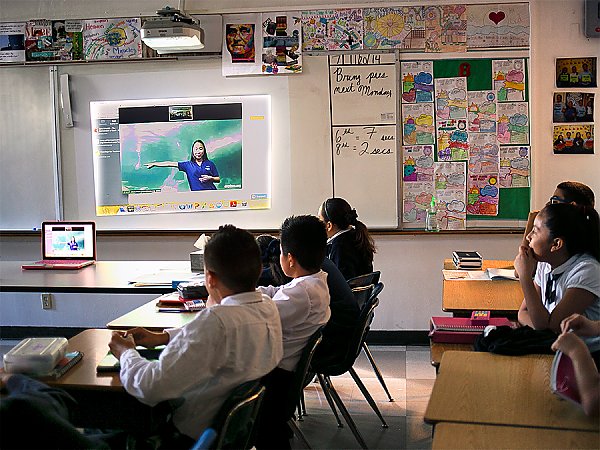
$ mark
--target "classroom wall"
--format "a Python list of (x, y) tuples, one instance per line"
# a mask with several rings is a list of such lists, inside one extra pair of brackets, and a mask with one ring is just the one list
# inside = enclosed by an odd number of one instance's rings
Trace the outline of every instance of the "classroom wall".
[[(583, 37), (583, 0), (531, 0), (531, 65), (530, 69), (532, 172), (532, 208), (542, 207), (558, 182), (568, 179), (578, 180), (590, 185), (600, 196), (600, 150), (597, 145), (595, 155), (552, 155), (552, 93), (554, 89), (554, 62), (556, 57), (600, 56), (598, 49), (600, 41)], [(373, 328), (379, 330), (426, 330), (429, 316), (441, 314), (441, 272), (442, 260), (449, 257), (452, 250), (479, 250), (486, 259), (512, 259), (521, 238), (517, 235), (494, 234), (478, 235), (406, 235), (376, 235), (378, 250), (375, 260), (375, 267), (382, 271), (382, 279), (385, 284)], [(289, 77), (290, 123), (290, 173), (292, 185), (305, 188), (291, 189), (291, 204), (295, 206), (294, 214), (315, 212), (328, 168), (318, 167), (311, 173), (308, 158), (316, 155), (315, 148), (328, 144), (328, 130), (327, 111), (306, 112), (311, 95), (319, 95), (318, 83), (326, 83), (317, 63), (312, 64), (308, 56), (305, 60), (305, 71), (300, 77)], [(21, 20), (36, 17), (104, 17), (150, 14), (166, 5), (163, 1), (82, 1), (0, 0), (0, 20)], [(135, 238), (116, 236), (101, 236), (99, 240), (99, 258), (104, 260), (119, 259), (184, 259), (190, 250), (193, 239), (178, 237), (142, 236)], [(331, 7), (401, 5), (408, 2), (347, 2), (342, 5), (332, 1), (316, 3), (286, 0), (251, 0), (244, 2), (244, 10), (306, 9), (327, 5)], [(2, 236), (0, 240), (0, 258), (4, 260), (33, 259), (39, 254), (38, 238)], [(193, 13), (214, 13), (239, 11), (238, 3), (228, 0), (222, 2), (186, 1), (186, 9)], [(297, 91), (299, 86), (309, 86), (309, 90)], [(443, 3), (455, 2), (422, 2), (410, 4)], [(596, 134), (600, 122), (596, 120)], [(595, 89), (597, 99), (600, 90)], [(0, 108), (0, 114), (8, 113)]]

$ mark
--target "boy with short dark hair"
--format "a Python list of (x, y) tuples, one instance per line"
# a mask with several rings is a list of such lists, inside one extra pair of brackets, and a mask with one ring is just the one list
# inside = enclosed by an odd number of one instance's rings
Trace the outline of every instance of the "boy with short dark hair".
[[(176, 445), (188, 448), (211, 423), (218, 410), (234, 388), (247, 381), (259, 379), (276, 367), (283, 355), (281, 325), (277, 309), (271, 299), (254, 289), (261, 270), (260, 252), (253, 236), (248, 232), (226, 224), (211, 237), (204, 250), (205, 284), (209, 294), (207, 308), (199, 313), (190, 323), (179, 329), (170, 329), (160, 333), (154, 333), (139, 327), (124, 333), (114, 332), (109, 347), (121, 364), (121, 380), (126, 391), (148, 405), (155, 405), (164, 400), (183, 398), (184, 402), (174, 412), (173, 425), (184, 436)], [(135, 348), (136, 344), (151, 347), (167, 344), (158, 361), (149, 361), (141, 357)]]
[(327, 236), (324, 224), (316, 216), (304, 215), (288, 217), (283, 223), (281, 229), (281, 251), (280, 262), (284, 273), (293, 279), (288, 283), (278, 287), (270, 286), (257, 288), (262, 292), (272, 297), (278, 309), (281, 321), (283, 337), (283, 357), (278, 367), (263, 379), (267, 390), (261, 413), (261, 421), (256, 445), (258, 449), (271, 448), (290, 448), (288, 431), (286, 424), (293, 412), (294, 405), (286, 405), (283, 400), (291, 387), (295, 369), (303, 350), (312, 334), (329, 320), (330, 314), (329, 303), (330, 299), (327, 284), (327, 274), (320, 269), (325, 256)]

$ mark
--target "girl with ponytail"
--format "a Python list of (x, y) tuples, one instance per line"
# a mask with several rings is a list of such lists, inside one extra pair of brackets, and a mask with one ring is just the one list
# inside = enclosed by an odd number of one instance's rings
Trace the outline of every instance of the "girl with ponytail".
[(347, 201), (341, 198), (328, 198), (319, 209), (319, 218), (325, 223), (328, 237), (327, 246), (327, 255), (334, 263), (342, 273), (346, 279), (372, 272), (373, 268), (373, 256), (376, 251), (374, 243), (364, 223), (358, 220), (358, 213), (350, 206)]
[[(559, 334), (561, 321), (573, 314), (580, 314), (591, 320), (600, 320), (600, 220), (596, 210), (588, 206), (580, 206), (568, 203), (550, 203), (543, 208), (535, 219), (533, 228), (527, 236), (528, 246), (522, 244), (514, 263), (525, 298), (518, 313), (519, 322), (535, 329), (549, 329)], [(600, 336), (586, 338), (586, 343), (595, 359), (600, 358)], [(527, 275), (535, 272), (534, 279)], [(544, 261), (548, 264), (537, 264)]]

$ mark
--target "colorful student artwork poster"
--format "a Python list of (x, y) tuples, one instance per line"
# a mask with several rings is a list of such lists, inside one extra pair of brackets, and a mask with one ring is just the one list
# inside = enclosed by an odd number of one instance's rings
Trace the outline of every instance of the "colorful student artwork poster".
[(343, 9), (335, 10), (332, 19), (328, 21), (327, 38), (326, 46), (328, 50), (359, 50), (363, 48), (363, 9)]
[(17, 22), (15, 23), (0, 23), (0, 62), (21, 62), (25, 61), (25, 44), (26, 22)]
[(594, 125), (590, 124), (578, 124), (576, 125), (559, 125), (553, 127), (553, 148), (554, 154), (594, 154)]
[(572, 87), (597, 87), (597, 57), (585, 57), (581, 58), (556, 58), (556, 86), (565, 88)]
[(462, 161), (468, 159), (469, 139), (467, 128), (467, 119), (448, 119), (446, 120), (440, 120), (436, 121), (438, 161)]
[(509, 59), (507, 60), (492, 60), (492, 69), (493, 85), (494, 89), (497, 93), (497, 101), (502, 102), (525, 101), (525, 63), (524, 59)]
[(413, 104), (402, 104), (403, 142), (404, 145), (415, 145), (434, 144), (435, 140), (434, 118), (433, 103), (417, 103)]
[(127, 59), (142, 58), (142, 47), (140, 30), (142, 21), (138, 18), (116, 18), (114, 19), (102, 19), (84, 20), (83, 37), (84, 47), (83, 52), (86, 60)]
[(426, 181), (431, 182), (433, 181), (433, 174), (434, 152), (433, 146), (429, 145), (420, 145), (416, 146), (403, 146), (403, 180), (405, 183), (420, 182)]
[(435, 199), (438, 211), (437, 215), (438, 221), (441, 230), (462, 230), (466, 229), (466, 201), (465, 186), (461, 188), (449, 188), (442, 190), (435, 190)]
[(301, 22), (299, 13), (263, 13), (262, 18), (262, 33), (263, 39), (261, 64), (261, 72), (268, 75), (298, 73), (302, 71), (301, 41)]
[(410, 62), (401, 62), (402, 103), (418, 103), (433, 102), (433, 93), (434, 89), (433, 82), (433, 61), (414, 61)]
[(302, 50), (309, 51), (327, 50), (327, 44), (329, 33), (329, 23), (335, 16), (335, 10), (309, 10), (307, 11), (302, 11), (301, 15), (303, 42)]
[(448, 189), (463, 189), (463, 194), (466, 187), (466, 164), (459, 162), (434, 162), (434, 176), (435, 190), (440, 191)]
[(364, 49), (391, 49), (395, 48), (410, 49), (423, 49), (425, 44), (425, 25), (422, 7), (404, 6), (406, 7), (378, 8), (365, 8), (363, 13), (364, 27)]
[(511, 188), (530, 187), (530, 146), (502, 146), (500, 149), (500, 164), (499, 179), (501, 188)]
[(497, 133), (498, 141), (502, 144), (529, 144), (529, 123), (528, 102), (519, 102), (517, 103), (498, 103), (498, 116)]
[(574, 122), (594, 122), (594, 93), (586, 92), (555, 92), (553, 104), (553, 123)]
[(528, 3), (516, 3), (512, 4), (475, 4), (467, 5), (467, 44), (468, 48), (525, 47), (529, 47), (530, 23), (529, 7)]
[(500, 160), (500, 146), (498, 145), (495, 133), (478, 133), (470, 135), (469, 148), (468, 171), (469, 175), (494, 174), (498, 175)]
[(425, 11), (425, 52), (463, 52), (467, 50), (467, 10), (465, 5), (452, 5), (432, 6), (424, 7)]
[(468, 91), (468, 131), (472, 133), (496, 133), (496, 128), (497, 117), (496, 115), (497, 109), (496, 98), (497, 100), (496, 91)]
[(454, 78), (436, 78), (434, 82), (435, 88), (435, 107), (436, 120), (449, 119), (467, 119), (467, 82), (465, 77), (456, 77)]
[(429, 208), (434, 190), (432, 181), (427, 182), (405, 182), (403, 185), (403, 207), (402, 222), (407, 223), (423, 224), (425, 221), (427, 208)]
[(26, 33), (26, 61), (34, 61), (79, 60), (83, 59), (83, 21), (79, 20), (34, 20), (27, 22)]
[(496, 216), (498, 212), (499, 195), (498, 174), (484, 174), (483, 175), (469, 174), (467, 190), (467, 213), (473, 215)]

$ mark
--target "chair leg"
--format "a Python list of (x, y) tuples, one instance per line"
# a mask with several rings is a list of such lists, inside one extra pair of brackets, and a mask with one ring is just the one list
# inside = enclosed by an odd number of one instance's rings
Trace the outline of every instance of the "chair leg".
[[(364, 449), (368, 449), (368, 448), (363, 438), (346, 408), (330, 380), (329, 377), (324, 377), (324, 381), (327, 383), (327, 387), (332, 397), (340, 411), (346, 422), (360, 446)], [(320, 374), (319, 377), (323, 377)]]
[(305, 449), (311, 449), (311, 447), (302, 431), (300, 429), (297, 425), (294, 419), (289, 419), (288, 424), (292, 430), (294, 434), (300, 441)]
[(304, 391), (302, 390), (300, 398), (300, 402), (302, 413), (303, 416), (307, 415), (306, 410), (305, 400), (304, 395)]
[(333, 399), (330, 394), (328, 386), (324, 379), (323, 375), (317, 375), (319, 382), (321, 386), (326, 399), (333, 413), (337, 423), (339, 429), (344, 427), (340, 419), (335, 405)]
[(363, 342), (362, 347), (367, 357), (370, 362), (377, 377), (379, 381), (387, 395), (390, 402), (394, 401), (389, 391), (381, 373), (377, 366), (375, 361), (370, 351), (370, 350), (365, 342)]
[(358, 376), (353, 368), (350, 368), (349, 371), (352, 377), (363, 394), (365, 398), (373, 410), (380, 419), (382, 423), (382, 427), (387, 428), (389, 427), (382, 415), (374, 400)]

